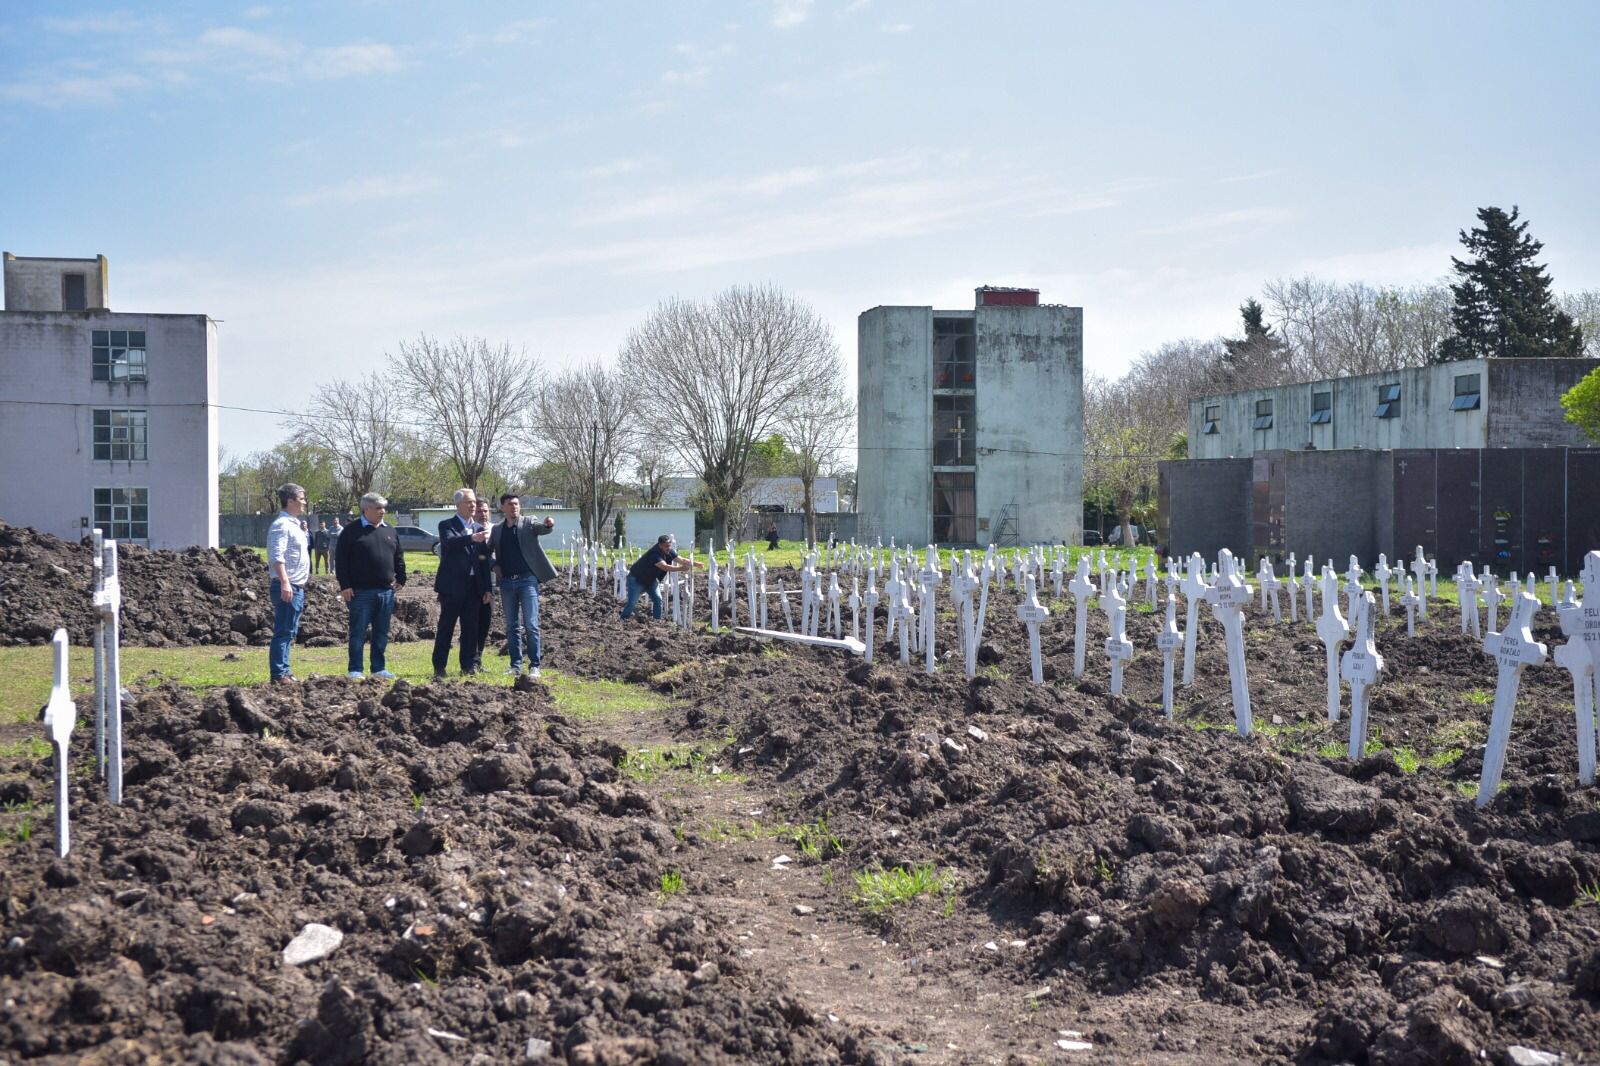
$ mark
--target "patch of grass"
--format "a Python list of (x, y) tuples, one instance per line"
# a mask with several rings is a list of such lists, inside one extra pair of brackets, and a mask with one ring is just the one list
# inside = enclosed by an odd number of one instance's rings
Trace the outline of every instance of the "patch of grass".
[(1431, 769), (1440, 770), (1446, 769), (1452, 765), (1464, 755), (1464, 748), (1454, 747), (1432, 753), (1423, 760), (1423, 764)]
[(1464, 797), (1470, 799), (1476, 799), (1478, 792), (1478, 783), (1474, 781), (1462, 781), (1455, 783), (1454, 787), (1455, 791)]
[(14, 828), (12, 832), (12, 837), (16, 843), (27, 843), (31, 838), (34, 827), (34, 821), (32, 815), (23, 817)]
[(788, 835), (800, 851), (803, 857), (813, 862), (821, 862), (838, 855), (843, 855), (846, 849), (842, 841), (827, 829), (826, 818), (820, 818), (814, 822), (798, 826), (790, 827)]
[(1395, 762), (1404, 773), (1411, 774), (1416, 773), (1420, 767), (1422, 762), (1419, 756), (1412, 748), (1403, 746), (1391, 749)]
[(922, 896), (948, 892), (951, 886), (950, 875), (929, 863), (914, 867), (898, 866), (886, 870), (881, 867), (858, 871), (854, 876), (856, 886), (851, 899), (873, 913), (880, 913), (890, 908), (913, 901)]
[(414, 812), (420, 812), (424, 804), (424, 799), (422, 795), (413, 791), (410, 795), (411, 807)]
[(1101, 881), (1109, 883), (1114, 879), (1114, 874), (1109, 863), (1104, 857), (1099, 857), (1096, 861), (1094, 868), (1096, 874)]
[(1464, 698), (1469, 702), (1478, 705), (1488, 705), (1492, 700), (1492, 693), (1485, 689), (1475, 688), (1465, 693)]
[(745, 780), (744, 775), (727, 772), (710, 761), (722, 748), (709, 750), (685, 744), (681, 744), (658, 748), (641, 748), (627, 754), (619, 768), (626, 777), (645, 784), (655, 783), (665, 774), (669, 772), (685, 775), (697, 784), (704, 786), (741, 782)]
[(573, 718), (592, 719), (615, 715), (639, 713), (663, 709), (671, 703), (667, 698), (638, 685), (608, 680), (588, 680), (553, 671), (543, 671), (540, 679), (550, 691), (558, 710)]
[(663, 901), (673, 896), (685, 892), (685, 885), (680, 872), (675, 870), (662, 873), (660, 877), (659, 894)]
[(49, 743), (38, 737), (30, 737), (26, 739), (5, 745), (0, 745), (0, 758), (19, 758), (38, 759), (50, 755), (53, 747)]
[(1348, 745), (1335, 741), (1331, 741), (1320, 746), (1317, 750), (1317, 755), (1327, 758), (1339, 758), (1345, 756), (1348, 750)]
[(1580, 884), (1577, 890), (1578, 894), (1573, 906), (1600, 905), (1600, 882), (1592, 882), (1585, 884)]

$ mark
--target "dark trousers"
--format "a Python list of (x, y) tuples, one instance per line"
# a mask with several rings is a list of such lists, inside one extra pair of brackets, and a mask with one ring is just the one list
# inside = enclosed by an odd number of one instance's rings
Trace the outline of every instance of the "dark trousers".
[(476, 652), (473, 667), (481, 670), (483, 651), (489, 639), (492, 627), (493, 611), (492, 596), (488, 600), (479, 604), (477, 639)]
[(439, 598), (440, 610), (432, 656), (434, 674), (442, 674), (446, 671), (453, 634), (458, 625), (460, 630), (459, 661), (461, 671), (466, 672), (475, 667), (478, 654), (480, 617), (478, 597), (441, 594)]

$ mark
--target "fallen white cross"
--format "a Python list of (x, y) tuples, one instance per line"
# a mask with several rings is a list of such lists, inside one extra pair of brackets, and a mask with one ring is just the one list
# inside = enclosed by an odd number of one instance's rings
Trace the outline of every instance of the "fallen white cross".
[(1212, 606), (1214, 616), (1224, 629), (1236, 726), (1241, 737), (1248, 737), (1253, 730), (1244, 651), (1242, 608), (1249, 605), (1252, 599), (1252, 589), (1237, 576), (1234, 558), (1229, 550), (1223, 549), (1219, 556), (1219, 569), (1216, 583), (1206, 591), (1205, 598)]
[(737, 627), (737, 631), (751, 634), (758, 637), (806, 645), (847, 651), (854, 655), (862, 656), (866, 653), (867, 645), (853, 638), (847, 637), (837, 639), (819, 636), (811, 636), (803, 633), (768, 630), (751, 627)]
[(1353, 647), (1344, 653), (1341, 662), (1341, 675), (1350, 686), (1352, 707), (1348, 755), (1352, 760), (1361, 758), (1365, 751), (1368, 729), (1368, 688), (1376, 683), (1384, 667), (1383, 657), (1378, 653), (1373, 637), (1373, 609), (1375, 605), (1371, 592), (1364, 592), (1365, 606), (1360, 612), (1359, 631)]
[(1489, 635), (1484, 644), (1484, 652), (1495, 657), (1499, 670), (1490, 729), (1476, 804), (1481, 808), (1489, 803), (1499, 788), (1522, 672), (1527, 666), (1543, 663), (1547, 656), (1546, 645), (1532, 640), (1530, 625), (1539, 603), (1523, 591), (1514, 596), (1512, 613), (1503, 632)]
[(55, 832), (56, 854), (64, 858), (70, 850), (70, 834), (68, 804), (68, 787), (69, 783), (68, 756), (70, 737), (76, 723), (77, 709), (70, 693), (68, 665), (68, 635), (65, 629), (59, 628), (54, 631), (52, 642), (53, 660), (53, 683), (49, 700), (41, 715), (46, 733), (54, 748), (57, 775), (55, 811)]

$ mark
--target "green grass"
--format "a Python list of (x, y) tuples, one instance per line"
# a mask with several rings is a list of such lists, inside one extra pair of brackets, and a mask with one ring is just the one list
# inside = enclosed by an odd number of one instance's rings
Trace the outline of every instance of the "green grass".
[(711, 760), (726, 746), (696, 747), (685, 743), (656, 748), (642, 748), (628, 753), (619, 767), (624, 776), (645, 784), (655, 783), (668, 773), (684, 776), (698, 785), (707, 786), (744, 782), (745, 776), (714, 766)]
[(805, 858), (813, 862), (820, 862), (845, 853), (845, 844), (827, 828), (826, 819), (820, 818), (814, 822), (788, 828), (787, 835), (795, 844)]
[[(202, 646), (183, 648), (124, 648), (120, 659), (124, 685), (173, 681), (195, 690), (266, 683), (268, 679), (267, 648)], [(611, 713), (630, 713), (664, 708), (670, 701), (642, 687), (614, 681), (590, 681), (546, 669), (540, 680), (548, 687), (559, 711), (577, 717), (595, 717)], [(50, 692), (52, 664), (49, 645), (0, 648), (0, 722), (33, 723)], [(432, 680), (432, 641), (391, 643), (387, 650), (387, 667), (402, 678), (418, 685)], [(296, 646), (290, 656), (295, 674), (302, 678), (318, 675), (344, 675), (347, 660), (345, 647), (309, 648)], [(92, 651), (74, 646), (70, 663), (74, 695), (92, 692)], [(485, 672), (470, 680), (452, 677), (451, 683), (509, 685), (515, 680), (503, 673), (510, 660), (490, 654), (486, 659)]]
[(1466, 798), (1475, 800), (1478, 794), (1478, 783), (1474, 781), (1463, 781), (1455, 783), (1454, 787), (1455, 791)]
[(1578, 894), (1573, 906), (1600, 905), (1600, 882), (1591, 882), (1586, 884), (1580, 884), (1577, 890)]
[[(430, 552), (408, 551), (405, 555), (405, 562), (408, 578), (414, 575), (432, 575), (437, 573), (440, 560)], [(266, 559), (266, 549), (262, 547), (251, 547), (251, 549), (265, 565)], [(552, 561), (555, 553), (551, 553)]]
[(1492, 700), (1492, 693), (1484, 689), (1473, 689), (1464, 694), (1464, 698), (1469, 702), (1478, 705), (1488, 705)]
[(1423, 760), (1423, 764), (1431, 769), (1440, 770), (1446, 769), (1452, 765), (1464, 755), (1464, 748), (1454, 747), (1434, 752)]
[(898, 866), (887, 870), (877, 867), (857, 872), (854, 876), (856, 887), (851, 899), (873, 913), (880, 913), (890, 908), (913, 901), (922, 896), (949, 892), (952, 887), (950, 876), (930, 863), (914, 867)]
[(1344, 757), (1348, 751), (1348, 745), (1337, 741), (1331, 741), (1320, 746), (1317, 750), (1317, 755), (1327, 758), (1337, 758)]
[(51, 754), (52, 749), (51, 744), (38, 737), (30, 737), (24, 740), (0, 746), (0, 758), (16, 758), (39, 759)]
[(685, 885), (681, 873), (675, 870), (662, 873), (660, 877), (659, 888), (659, 894), (663, 901), (675, 895), (685, 892)]

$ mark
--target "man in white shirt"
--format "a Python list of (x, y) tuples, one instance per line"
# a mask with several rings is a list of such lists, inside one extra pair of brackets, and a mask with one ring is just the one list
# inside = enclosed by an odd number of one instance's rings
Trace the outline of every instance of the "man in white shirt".
[(272, 682), (289, 683), (297, 680), (290, 672), (290, 649), (294, 641), (305, 602), (305, 587), (310, 575), (309, 543), (300, 517), (306, 508), (305, 490), (297, 484), (287, 482), (277, 490), (281, 510), (269, 527), (267, 553), (269, 576), (269, 597), (274, 609), (273, 637), (269, 646), (269, 671)]

